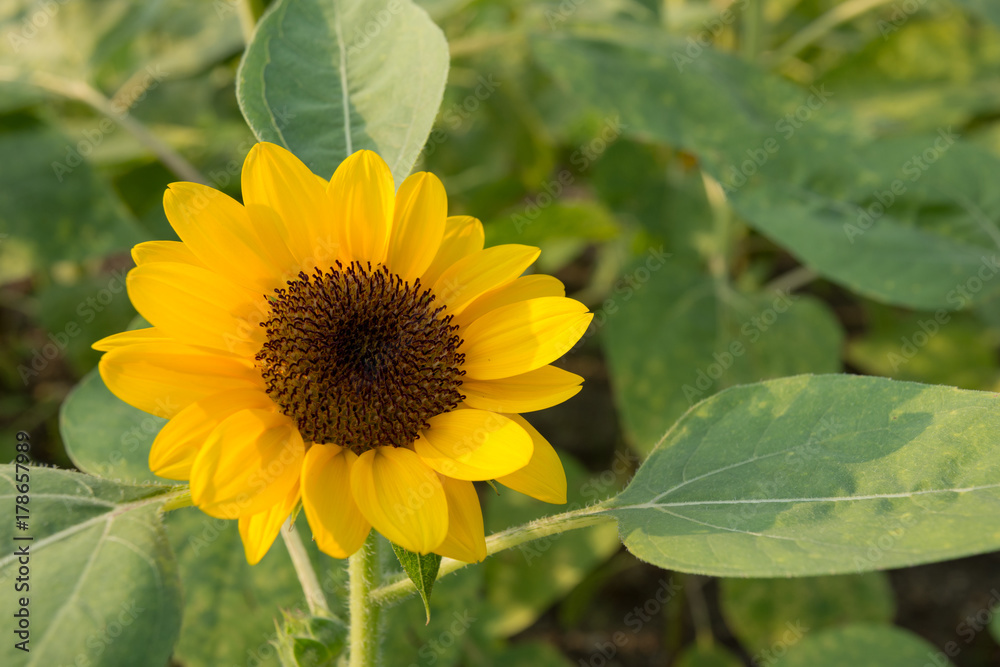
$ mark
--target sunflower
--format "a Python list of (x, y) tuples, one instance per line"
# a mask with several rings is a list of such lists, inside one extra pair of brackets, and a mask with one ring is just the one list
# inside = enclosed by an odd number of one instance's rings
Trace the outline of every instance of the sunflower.
[(550, 364), (577, 343), (593, 317), (583, 304), (566, 297), (560, 281), (547, 275), (522, 275), (540, 254), (537, 248), (514, 244), (485, 248), (483, 226), (472, 216), (447, 216), (446, 192), (439, 179), (427, 172), (410, 175), (395, 192), (392, 174), (378, 154), (362, 149), (346, 159), (327, 182), (282, 147), (262, 142), (250, 151), (242, 170), (243, 205), (209, 186), (183, 182), (170, 185), (164, 199), (166, 216), (181, 240), (137, 244), (126, 286), (133, 304), (153, 327), (120, 333), (99, 341), (101, 377), (114, 394), (134, 407), (170, 419), (151, 445), (150, 468), (164, 479), (189, 480), (192, 502), (213, 518), (237, 519), (248, 562), (257, 563), (269, 549), (284, 522), (301, 504), (320, 550), (342, 559), (359, 549), (372, 528), (404, 549), (474, 562), (486, 557), (482, 512), (473, 481), (492, 480), (545, 502), (565, 503), (566, 479), (557, 453), (520, 414), (554, 406), (579, 392), (582, 378)]

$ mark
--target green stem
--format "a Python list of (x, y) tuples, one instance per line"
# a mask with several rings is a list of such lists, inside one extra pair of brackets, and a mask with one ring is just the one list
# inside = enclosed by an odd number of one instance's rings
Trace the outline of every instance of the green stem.
[(102, 93), (85, 82), (66, 78), (41, 72), (22, 73), (13, 67), (0, 67), (0, 81), (21, 81), (68, 99), (72, 99), (88, 105), (98, 112), (112, 119), (128, 131), (142, 144), (156, 155), (175, 175), (184, 180), (207, 184), (207, 179), (190, 163), (171, 147), (162, 141), (130, 114), (127, 109), (122, 109)]
[(373, 594), (379, 575), (379, 563), (375, 533), (372, 532), (365, 544), (349, 558), (348, 566), (349, 582), (349, 610), (350, 618), (349, 641), (349, 667), (375, 667), (378, 663), (379, 652), (378, 627), (380, 608)]
[[(486, 539), (487, 556), (500, 552), (540, 538), (612, 520), (601, 505), (593, 506), (547, 517), (493, 534)], [(390, 605), (416, 592), (413, 582), (405, 576), (392, 582), (374, 589), (371, 593), (372, 600), (379, 605)], [(447, 558), (442, 560), (438, 574), (438, 578), (465, 567), (468, 563)]]
[(889, 4), (895, 0), (849, 0), (836, 6), (821, 16), (794, 35), (777, 50), (769, 59), (770, 63), (776, 67), (783, 64), (836, 27), (882, 5)]
[(170, 495), (162, 507), (162, 512), (167, 512), (183, 508), (190, 507), (193, 505), (190, 489), (189, 487), (185, 487), (175, 494)]
[(281, 529), (281, 533), (306, 598), (307, 604), (311, 615), (327, 617), (331, 615), (328, 604), (300, 535), (290, 523), (286, 522)]
[(762, 42), (762, 32), (764, 24), (763, 17), (763, 0), (750, 0), (744, 7), (742, 18), (741, 44), (743, 55), (748, 60), (754, 60), (760, 52), (760, 46)]

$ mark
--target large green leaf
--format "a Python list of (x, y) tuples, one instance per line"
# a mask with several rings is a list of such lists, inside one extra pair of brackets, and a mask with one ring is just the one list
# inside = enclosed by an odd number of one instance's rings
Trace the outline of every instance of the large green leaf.
[[(0, 614), (9, 621), (20, 608), (19, 598), (28, 597), (30, 653), (15, 649), (11, 633), (0, 649), (0, 662), (8, 667), (93, 664), (109, 667), (134, 667), (137, 655), (151, 665), (166, 665), (180, 628), (181, 594), (176, 563), (158, 514), (168, 487), (123, 485), (69, 471), (28, 467), (29, 502), (19, 499), (24, 472), (11, 465), (0, 466), (0, 506), (6, 519), (0, 529), (0, 538), (11, 550), (0, 559), (0, 577), (10, 589), (0, 602)], [(28, 508), (27, 530), (15, 530), (15, 503)], [(14, 555), (21, 545), (28, 549), (28, 558)], [(16, 593), (14, 579), (28, 587)], [(29, 535), (33, 540), (14, 540)]]
[(725, 53), (699, 47), (693, 57), (690, 43), (679, 43), (662, 34), (611, 27), (583, 28), (534, 39), (532, 52), (569, 95), (606, 114), (618, 116), (627, 135), (661, 142), (696, 153), (702, 167), (724, 185), (734, 208), (754, 227), (793, 253), (802, 263), (834, 281), (874, 299), (915, 308), (957, 308), (994, 297), (1000, 290), (1000, 281), (991, 281), (999, 269), (992, 260), (1000, 233), (992, 221), (1000, 214), (1000, 199), (988, 178), (1000, 168), (1000, 158), (962, 144), (948, 126), (925, 137), (875, 141), (856, 130), (857, 124), (838, 106), (836, 91), (820, 86), (804, 90)]
[(752, 654), (781, 642), (789, 631), (802, 634), (804, 628), (810, 631), (853, 623), (890, 623), (895, 613), (895, 606), (891, 584), (887, 575), (881, 572), (869, 572), (864, 574), (827, 577), (812, 577), (781, 579), (723, 579), (720, 583), (720, 603), (727, 625)]
[[(918, 309), (956, 309), (994, 298), (1000, 290), (999, 267), (996, 252), (1000, 232), (993, 221), (1000, 215), (1000, 196), (992, 186), (989, 175), (1000, 169), (1000, 159), (984, 151), (958, 142), (951, 131), (945, 128), (937, 135), (874, 142), (866, 146), (853, 146), (843, 159), (826, 152), (814, 152), (811, 156), (793, 151), (778, 154), (766, 166), (768, 176), (733, 193), (732, 205), (756, 228), (794, 253), (803, 263), (834, 281), (873, 299)], [(809, 160), (813, 166), (807, 170), (803, 164)], [(842, 141), (837, 155), (846, 149)]]
[(608, 509), (618, 520), (624, 543), (634, 555), (664, 568), (720, 575), (765, 577), (859, 572), (944, 560), (1000, 548), (1000, 452), (995, 433), (1000, 429), (1000, 398), (993, 394), (865, 377), (829, 375), (786, 378), (727, 390), (694, 407), (672, 428), (636, 474), (627, 489), (608, 503)]
[(782, 292), (741, 294), (728, 288), (719, 288), (712, 278), (684, 265), (667, 263), (652, 273), (647, 262), (628, 273), (634, 279), (621, 285), (596, 319), (606, 318), (603, 340), (610, 365), (616, 397), (632, 446), (647, 454), (661, 437), (665, 426), (676, 420), (694, 403), (728, 386), (806, 372), (834, 372), (840, 369), (841, 328), (827, 307), (815, 298)]
[(74, 464), (83, 471), (106, 478), (127, 481), (171, 483), (158, 477), (149, 469), (148, 458), (152, 442), (167, 420), (142, 411), (123, 402), (108, 390), (97, 369), (93, 369), (68, 395), (60, 408), (60, 430), (67, 452)]
[(409, 173), (428, 136), (442, 98), (450, 59), (444, 36), (423, 10), (408, 0), (330, 0), (278, 0), (261, 19), (238, 72), (237, 92), (242, 112), (259, 139), (283, 145), (304, 161), (315, 173), (328, 178), (340, 162), (357, 149), (376, 150), (389, 164), (397, 184)]
[(853, 667), (912, 667), (930, 665), (937, 667), (952, 667), (951, 661), (933, 645), (911, 633), (902, 629), (889, 626), (869, 626), (860, 624), (809, 634), (796, 643), (776, 645), (764, 658), (775, 667), (842, 667), (847, 664)]

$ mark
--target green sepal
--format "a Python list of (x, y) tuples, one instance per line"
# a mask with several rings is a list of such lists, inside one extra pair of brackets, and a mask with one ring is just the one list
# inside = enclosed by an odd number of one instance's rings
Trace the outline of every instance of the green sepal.
[(430, 621), (430, 611), (429, 600), (434, 583), (436, 579), (441, 559), (441, 555), (433, 554), (421, 555), (407, 550), (393, 543), (392, 548), (400, 564), (410, 579), (414, 584), (423, 601), (428, 625)]

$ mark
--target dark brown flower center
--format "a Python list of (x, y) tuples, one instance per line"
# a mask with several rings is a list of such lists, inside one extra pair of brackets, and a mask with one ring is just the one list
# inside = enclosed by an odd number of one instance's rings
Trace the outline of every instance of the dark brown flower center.
[(419, 280), (412, 285), (381, 266), (374, 269), (356, 262), (345, 268), (339, 262), (326, 273), (317, 268), (313, 275), (302, 274), (270, 298), (271, 316), (264, 324), (268, 338), (256, 358), (271, 399), (296, 423), (305, 442), (342, 445), (360, 453), (376, 446), (401, 446), (412, 442), (430, 417), (454, 409), (464, 397), (459, 393), (464, 355), (456, 352), (462, 342), (443, 306), (433, 308), (434, 294), (421, 288)]

